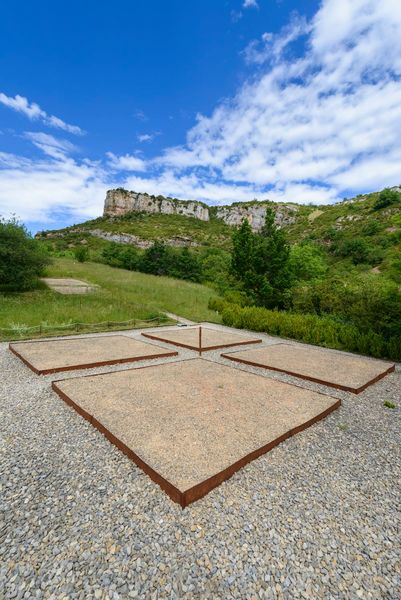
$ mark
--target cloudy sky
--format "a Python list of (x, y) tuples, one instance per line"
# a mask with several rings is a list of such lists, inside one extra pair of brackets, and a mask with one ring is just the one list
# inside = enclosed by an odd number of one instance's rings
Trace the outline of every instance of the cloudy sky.
[(130, 0), (74, 0), (61, 4), (45, 0), (39, 2), (5, 3), (0, 8), (0, 215), (16, 214), (34, 231), (73, 223), (101, 214), (106, 189), (121, 186), (138, 191), (206, 201), (213, 204), (266, 198), (304, 203), (331, 203), (353, 195), (401, 183), (401, 2), (397, 0), (226, 0), (149, 0), (135, 3)]

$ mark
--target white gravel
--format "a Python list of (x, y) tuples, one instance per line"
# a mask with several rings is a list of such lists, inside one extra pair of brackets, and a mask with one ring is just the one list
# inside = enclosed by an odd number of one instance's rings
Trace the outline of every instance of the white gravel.
[[(221, 360), (219, 351), (205, 353), (202, 357), (334, 395), (343, 401), (341, 409), (247, 466), (201, 500), (182, 510), (155, 484), (51, 390), (50, 383), (55, 379), (125, 369), (127, 364), (38, 377), (7, 350), (8, 344), (0, 344), (0, 598), (109, 599), (141, 598), (342, 599), (401, 599), (400, 533), (401, 433), (401, 368), (357, 396), (281, 374)], [(197, 353), (179, 348), (180, 359), (192, 358)], [(398, 406), (394, 410), (383, 407), (383, 400), (391, 400)], [(265, 344), (279, 341), (262, 335)], [(170, 357), (152, 363), (178, 360)], [(140, 331), (130, 333), (140, 340)], [(150, 361), (132, 364), (137, 368)]]

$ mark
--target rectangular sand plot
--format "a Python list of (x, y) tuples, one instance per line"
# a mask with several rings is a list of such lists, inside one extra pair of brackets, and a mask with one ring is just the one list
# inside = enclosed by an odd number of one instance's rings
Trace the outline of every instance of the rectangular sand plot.
[(99, 366), (163, 357), (174, 356), (179, 353), (121, 335), (95, 337), (13, 343), (9, 345), (10, 350), (37, 374), (45, 374), (68, 370), (88, 368)]
[(184, 329), (166, 331), (154, 333), (142, 333), (142, 335), (151, 339), (162, 341), (193, 350), (201, 351), (205, 351), (232, 346), (248, 344), (261, 343), (260, 339), (246, 337), (227, 332), (204, 327), (189, 327)]
[(237, 362), (282, 372), (339, 389), (355, 393), (359, 393), (395, 369), (395, 365), (384, 361), (370, 359), (312, 347), (306, 347), (284, 344), (277, 344), (266, 347), (221, 355), (226, 358)]
[(103, 433), (168, 493), (172, 499), (183, 507), (200, 498), (228, 478), (242, 466), (266, 452), (282, 441), (311, 425), (328, 414), (340, 405), (340, 401), (329, 396), (201, 359), (191, 360), (53, 382), (53, 389), (68, 403)]

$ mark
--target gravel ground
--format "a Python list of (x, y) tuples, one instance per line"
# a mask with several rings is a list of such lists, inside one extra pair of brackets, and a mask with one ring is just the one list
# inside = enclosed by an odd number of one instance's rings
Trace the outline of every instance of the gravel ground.
[[(0, 598), (106, 599), (145, 598), (338, 599), (401, 599), (400, 526), (401, 369), (398, 364), (395, 372), (357, 396), (281, 374), (237, 364), (220, 358), (220, 351), (204, 353), (204, 358), (327, 393), (342, 399), (343, 406), (328, 417), (247, 466), (201, 500), (182, 510), (129, 460), (51, 391), (50, 382), (61, 374), (38, 377), (7, 350), (7, 344), (0, 344)], [(63, 378), (124, 369), (126, 365), (63, 373)], [(193, 358), (195, 352), (179, 349), (180, 359)], [(396, 409), (384, 408), (383, 400), (395, 401)], [(280, 340), (262, 335), (266, 345)], [(132, 332), (132, 337), (140, 339), (140, 332)], [(178, 358), (167, 358), (157, 362), (169, 362)], [(148, 362), (134, 363), (137, 368)]]

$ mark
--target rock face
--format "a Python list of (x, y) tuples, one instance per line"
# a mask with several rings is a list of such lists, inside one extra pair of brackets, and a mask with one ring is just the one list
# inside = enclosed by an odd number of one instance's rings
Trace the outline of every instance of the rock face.
[[(115, 233), (104, 231), (100, 229), (95, 229), (89, 230), (90, 229), (84, 231), (95, 237), (112, 242), (132, 245), (142, 249), (150, 248), (153, 244), (153, 240), (145, 240), (134, 235), (125, 233)], [(164, 240), (165, 244), (175, 247), (187, 247), (189, 246), (194, 247), (200, 245), (190, 239), (183, 236), (177, 236), (170, 239)]]
[(130, 212), (140, 212), (170, 214), (180, 214), (185, 216), (192, 217), (205, 221), (209, 221), (209, 209), (204, 205), (195, 201), (186, 201), (174, 200), (169, 198), (149, 196), (149, 195), (126, 190), (119, 188), (107, 192), (104, 208), (104, 216), (120, 216)]
[[(210, 209), (202, 203), (194, 201), (183, 201), (170, 198), (157, 197), (118, 188), (107, 192), (104, 207), (104, 216), (113, 217), (121, 216), (130, 212), (137, 212), (169, 214), (178, 214), (206, 221), (210, 221)], [(240, 225), (243, 219), (247, 218), (253, 230), (258, 231), (263, 227), (267, 205), (266, 202), (216, 207), (215, 215), (229, 225), (234, 226)], [(275, 222), (280, 228), (292, 224), (295, 220), (298, 209), (297, 205), (281, 204), (270, 204), (276, 214)]]
[[(240, 225), (243, 219), (246, 218), (254, 231), (260, 231), (264, 224), (267, 206), (264, 204), (256, 205), (255, 204), (242, 206), (228, 206), (218, 207), (216, 215), (229, 225), (234, 226)], [(275, 205), (270, 206), (275, 212), (275, 222), (279, 227), (283, 227), (294, 222), (298, 207), (284, 204), (279, 206)]]

